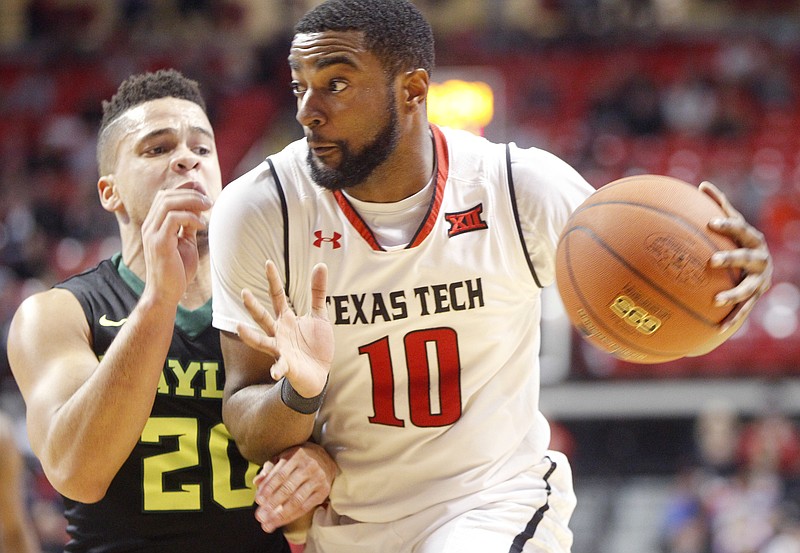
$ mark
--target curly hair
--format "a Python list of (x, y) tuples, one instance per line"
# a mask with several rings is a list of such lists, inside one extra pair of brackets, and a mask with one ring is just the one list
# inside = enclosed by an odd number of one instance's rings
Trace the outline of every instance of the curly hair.
[(203, 111), (207, 113), (207, 107), (198, 83), (194, 80), (188, 78), (175, 69), (162, 69), (156, 71), (132, 75), (122, 82), (110, 100), (102, 102), (103, 115), (98, 133), (97, 152), (97, 159), (101, 172), (105, 172), (103, 153), (109, 138), (108, 128), (125, 112), (143, 103), (157, 99), (171, 97), (190, 101), (200, 106)]
[(327, 0), (310, 11), (299, 20), (294, 29), (295, 34), (316, 33), (328, 31), (363, 31), (367, 49), (381, 60), (384, 68), (392, 76), (404, 71), (421, 68), (431, 74), (435, 64), (433, 32), (429, 24), (421, 13), (411, 2), (404, 0)]

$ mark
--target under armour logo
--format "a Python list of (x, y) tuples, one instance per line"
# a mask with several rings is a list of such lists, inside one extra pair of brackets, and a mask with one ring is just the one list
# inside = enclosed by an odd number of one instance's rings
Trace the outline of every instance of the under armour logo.
[(332, 244), (332, 249), (337, 249), (341, 247), (340, 239), (343, 236), (339, 233), (334, 231), (332, 236), (330, 237), (323, 236), (322, 231), (318, 230), (313, 233), (316, 238), (313, 243), (314, 247), (321, 248), (323, 242)]
[(464, 233), (477, 230), (488, 229), (487, 223), (481, 219), (483, 207), (481, 203), (476, 206), (465, 211), (454, 213), (446, 213), (444, 217), (450, 223), (450, 227), (448, 231), (448, 237), (452, 237)]

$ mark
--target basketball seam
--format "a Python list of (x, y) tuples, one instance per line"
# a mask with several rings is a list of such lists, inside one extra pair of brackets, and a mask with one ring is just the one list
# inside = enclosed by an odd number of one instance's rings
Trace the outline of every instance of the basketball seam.
[[(681, 308), (698, 321), (712, 327), (717, 327), (718, 323), (704, 317), (696, 312), (672, 294), (659, 286), (646, 275), (629, 263), (615, 251), (598, 235), (590, 228), (582, 226), (576, 226), (569, 229), (565, 236), (566, 236), (577, 230), (586, 231), (600, 245), (616, 259), (644, 282), (659, 292)], [(567, 244), (567, 249), (569, 249), (569, 244)]]
[[(659, 356), (663, 357), (667, 355), (672, 355), (665, 352), (648, 348), (632, 342), (622, 337), (604, 322), (602, 318), (591, 308), (591, 304), (581, 290), (574, 275), (573, 269), (571, 264), (567, 263), (565, 267), (571, 283), (572, 289), (580, 301), (581, 309), (585, 309), (592, 317), (592, 323), (605, 331), (607, 335), (611, 336), (619, 342), (629, 350), (647, 355)], [(568, 259), (570, 246), (566, 238), (574, 229), (582, 228), (584, 227), (575, 227), (567, 232), (561, 240), (565, 240), (565, 254)], [(615, 355), (615, 351), (609, 351), (610, 354)], [(616, 356), (622, 359), (626, 359), (624, 357)], [(670, 360), (671, 359), (663, 360), (665, 362)], [(681, 356), (681, 353), (676, 354)]]
[[(664, 215), (668, 215), (685, 228), (692, 231), (693, 235), (700, 239), (707, 245), (713, 248), (717, 249), (719, 246), (705, 234), (699, 231), (695, 225), (690, 221), (684, 218), (679, 214), (668, 210), (647, 204), (633, 202), (631, 201), (610, 200), (593, 203), (585, 206), (581, 206), (575, 210), (572, 216), (573, 218), (578, 212), (586, 211), (592, 208), (607, 205), (622, 205), (646, 209)], [(726, 269), (728, 276), (732, 282), (737, 282), (733, 269)], [(718, 236), (724, 238), (723, 234)]]
[[(663, 357), (673, 354), (662, 351), (651, 349), (632, 342), (621, 336), (605, 323), (601, 317), (591, 308), (589, 303), (576, 284), (576, 280), (573, 275), (572, 267), (568, 265), (566, 269), (573, 287), (575, 293), (581, 301), (582, 309), (587, 310), (592, 317), (592, 323), (602, 329), (607, 335), (612, 337), (624, 346), (631, 351), (647, 355)], [(625, 360), (625, 356), (616, 355), (616, 351), (609, 351), (610, 354)], [(673, 359), (662, 359), (657, 362), (665, 362)], [(682, 352), (678, 352), (676, 356), (682, 355)], [(568, 255), (569, 244), (566, 245)]]

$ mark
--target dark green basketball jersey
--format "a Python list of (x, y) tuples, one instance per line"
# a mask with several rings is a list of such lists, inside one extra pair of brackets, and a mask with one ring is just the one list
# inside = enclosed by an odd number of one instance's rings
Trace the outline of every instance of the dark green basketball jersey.
[[(66, 519), (71, 539), (65, 549), (72, 552), (256, 553), (289, 553), (289, 546), (280, 532), (270, 535), (263, 532), (254, 517), (254, 490), (251, 486), (258, 467), (244, 460), (222, 422), (221, 411), (224, 374), (218, 331), (211, 326), (211, 303), (193, 312), (179, 308), (173, 338), (150, 417), (136, 446), (112, 482), (105, 497), (95, 504), (83, 504), (64, 497)], [(56, 285), (73, 293), (82, 305), (91, 329), (94, 351), (100, 357), (105, 353), (136, 304), (145, 285), (121, 263), (121, 256), (117, 255), (92, 269)]]

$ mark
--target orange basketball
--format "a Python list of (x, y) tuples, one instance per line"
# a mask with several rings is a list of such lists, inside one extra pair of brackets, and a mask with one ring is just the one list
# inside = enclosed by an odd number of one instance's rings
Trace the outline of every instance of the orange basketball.
[(572, 324), (591, 344), (623, 360), (636, 363), (655, 363), (678, 359), (698, 350), (719, 332), (719, 324), (733, 308), (714, 306), (714, 297), (719, 292), (734, 287), (740, 278), (739, 270), (711, 269), (708, 262), (714, 252), (738, 247), (732, 240), (711, 231), (707, 225), (712, 218), (726, 217), (720, 206), (699, 189), (678, 179), (656, 175), (637, 175), (614, 181), (597, 190), (571, 215), (559, 239), (556, 261), (556, 277), (558, 289)]

